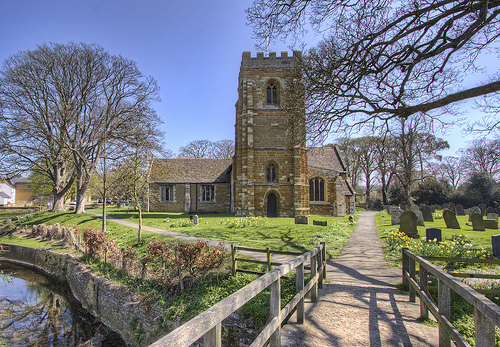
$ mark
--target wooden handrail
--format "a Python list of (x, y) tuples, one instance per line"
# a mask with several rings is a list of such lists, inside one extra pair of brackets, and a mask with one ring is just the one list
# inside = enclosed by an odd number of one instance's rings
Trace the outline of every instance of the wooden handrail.
[[(226, 318), (268, 287), (270, 287), (270, 316), (266, 325), (251, 346), (256, 347), (264, 346), (269, 340), (269, 346), (278, 346), (282, 321), (297, 307), (297, 322), (304, 322), (304, 297), (311, 291), (311, 300), (316, 300), (318, 283), (323, 279), (325, 263), (325, 244), (321, 243), (318, 247), (283, 264), (255, 280), (186, 323), (154, 343), (149, 347), (164, 347), (189, 346), (203, 337), (206, 346), (213, 346), (217, 347), (221, 345), (221, 322)], [(297, 294), (284, 308), (280, 310), (280, 279), (288, 273), (297, 269)], [(304, 262), (311, 261), (312, 272), (316, 272), (309, 279), (308, 283), (304, 286)], [(316, 264), (320, 264), (319, 269)]]
[[(453, 276), (447, 273), (427, 260), (411, 252), (406, 248), (402, 248), (402, 261), (403, 267), (402, 271), (403, 279), (403, 285), (409, 286), (409, 293), (410, 301), (415, 301), (415, 294), (420, 295), (421, 315), (424, 319), (426, 314), (429, 310), (437, 320), (439, 324), (440, 346), (449, 346), (452, 339), (457, 346), (470, 346), (463, 337), (450, 322), (450, 291), (452, 290), (475, 307), (475, 327), (476, 335), (475, 340), (476, 346), (491, 346), (495, 345), (495, 326), (500, 327), (500, 307), (496, 304)], [(427, 279), (428, 274), (434, 275), (438, 280), (438, 305), (434, 303), (428, 290)], [(418, 262), (420, 270), (420, 285), (417, 283), (415, 267)]]

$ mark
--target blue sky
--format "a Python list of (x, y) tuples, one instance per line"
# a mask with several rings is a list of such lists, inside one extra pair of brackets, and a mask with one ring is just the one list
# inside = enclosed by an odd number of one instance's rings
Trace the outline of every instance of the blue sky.
[[(155, 78), (159, 83), (162, 102), (153, 106), (164, 123), (162, 129), (165, 133), (166, 147), (176, 153), (180, 147), (194, 140), (207, 139), (213, 141), (234, 138), (235, 104), (237, 100), (237, 81), (242, 51), (251, 51), (256, 56), (255, 44), (250, 27), (246, 26), (245, 9), (251, 5), (252, 0), (183, 0), (177, 1), (153, 0), (0, 0), (0, 61), (21, 50), (35, 49), (37, 45), (50, 42), (65, 43), (72, 41), (76, 42), (97, 43), (111, 53), (136, 61), (141, 72)], [(465, 146), (464, 139), (458, 128), (453, 128), (445, 138), (450, 141), (452, 148), (446, 155), (453, 155), (458, 148)], [(277, 52), (291, 50), (285, 43), (273, 43), (270, 48)]]

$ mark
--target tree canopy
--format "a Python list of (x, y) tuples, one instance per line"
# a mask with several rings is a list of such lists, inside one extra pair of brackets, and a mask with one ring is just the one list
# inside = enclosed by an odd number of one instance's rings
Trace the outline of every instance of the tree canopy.
[[(247, 12), (247, 17), (257, 38), (264, 40), (268, 34), (271, 39), (292, 37), (298, 39), (308, 24), (324, 35), (324, 39), (315, 47), (304, 52), (301, 64), (305, 86), (309, 130), (312, 136), (324, 136), (332, 130), (399, 117), (404, 118), (414, 114), (424, 114), (435, 119), (443, 113), (453, 111), (450, 107), (460, 101), (480, 97), (487, 97), (489, 109), (495, 111), (492, 102), (497, 101), (500, 84), (498, 68), (491, 65), (486, 78), (475, 86), (468, 85), (465, 77), (482, 69), (478, 59), (483, 53), (498, 54), (500, 1), (482, 0), (421, 0), (407, 1), (385, 0), (255, 0)], [(498, 127), (498, 122), (489, 122), (490, 127)]]
[(76, 211), (82, 211), (84, 195), (107, 140), (120, 141), (127, 127), (134, 122), (138, 108), (145, 109), (152, 100), (157, 100), (158, 86), (153, 78), (143, 76), (133, 61), (110, 54), (97, 44), (74, 43), (62, 44), (51, 43), (38, 46), (35, 50), (22, 51), (6, 59), (0, 71), (0, 103), (2, 112), (0, 116), (0, 153), (3, 166), (12, 172), (30, 170), (48, 176), (54, 184), (54, 210), (63, 210), (63, 196), (75, 179), (77, 188), (77, 202)]

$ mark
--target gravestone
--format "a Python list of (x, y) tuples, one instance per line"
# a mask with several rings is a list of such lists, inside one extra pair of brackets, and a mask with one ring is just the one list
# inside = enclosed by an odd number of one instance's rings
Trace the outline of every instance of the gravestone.
[(500, 207), (498, 207), (495, 209), (495, 213), (499, 214), (500, 216)]
[(485, 228), (482, 215), (478, 213), (475, 213), (471, 215), (471, 219), (472, 225), (474, 231), (485, 231)]
[(458, 204), (455, 206), (456, 210), (456, 214), (462, 216), (466, 215), (465, 214), (464, 208), (463, 205), (459, 204)]
[(481, 209), (479, 207), (475, 206), (469, 209), (469, 221), (471, 221), (471, 217), (474, 213), (478, 213), (481, 214)]
[(488, 206), (485, 211), (485, 215), (487, 215), (489, 213), (495, 213), (495, 209), (493, 207), (489, 206)]
[(485, 214), (486, 208), (486, 204), (482, 203), (477, 206), (479, 207), (481, 211), (481, 215), (484, 216)]
[(447, 228), (456, 229), (460, 229), (460, 226), (456, 217), (456, 214), (453, 212), (447, 209), (446, 208), (443, 212), (443, 219), (445, 220), (446, 226)]
[(456, 215), (456, 207), (454, 203), (453, 202), (449, 202), (448, 205), (448, 209), (455, 213)]
[(426, 231), (426, 241), (432, 241), (436, 240), (437, 243), (440, 243), (442, 240), (442, 236), (441, 229), (435, 228), (427, 228)]
[(417, 225), (420, 226), (425, 226), (423, 215), (419, 208), (416, 204), (411, 204), (409, 210), (415, 213), (417, 217)]
[(313, 225), (323, 226), (327, 226), (327, 221), (321, 221), (313, 220)]
[(433, 216), (430, 207), (426, 205), (422, 205), (420, 208), (420, 210), (423, 216), (423, 220), (426, 222), (433, 222)]
[(498, 235), (492, 235), (491, 238), (492, 245), (493, 255), (495, 258), (499, 258), (500, 256), (500, 234)]
[(195, 225), (199, 225), (199, 219), (198, 215), (194, 215), (193, 218), (193, 224)]
[(404, 211), (402, 209), (396, 208), (392, 210), (391, 215), (391, 225), (396, 225), (400, 224), (400, 218)]
[(444, 210), (445, 209), (449, 209), (449, 204), (447, 203), (445, 203), (441, 205), (441, 209)]
[(499, 215), (496, 213), (487, 213), (487, 219), (496, 219), (494, 220), (498, 221)]
[(399, 231), (404, 233), (408, 236), (413, 238), (417, 238), (418, 236), (417, 225), (418, 219), (416, 215), (413, 211), (404, 211), (400, 218), (400, 226)]
[(308, 224), (309, 222), (309, 216), (305, 215), (300, 215), (295, 217), (295, 224)]
[(442, 207), (439, 205), (433, 205), (432, 204), (431, 209), (433, 213), (437, 210), (442, 210)]
[(498, 229), (498, 220), (496, 219), (483, 219), (484, 227), (487, 229)]

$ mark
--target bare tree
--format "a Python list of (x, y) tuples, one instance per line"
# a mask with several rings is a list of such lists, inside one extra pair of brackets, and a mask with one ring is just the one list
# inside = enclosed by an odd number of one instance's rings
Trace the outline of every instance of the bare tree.
[(207, 140), (195, 140), (180, 148), (178, 158), (217, 158), (221, 159), (232, 158), (234, 154), (234, 140), (221, 140), (214, 142)]
[(143, 77), (135, 63), (120, 56), (111, 55), (98, 45), (81, 43), (53, 44), (39, 46), (33, 51), (23, 51), (7, 59), (1, 71), (1, 81), (0, 93), (3, 112), (0, 121), (17, 140), (10, 142), (3, 141), (2, 151), (13, 157), (21, 157), (26, 160), (23, 169), (39, 169), (41, 163), (43, 170), (54, 181), (55, 211), (61, 208), (61, 195), (75, 179), (77, 188), (77, 201), (75, 213), (83, 212), (83, 199), (93, 173), (103, 151), (105, 140), (118, 137), (121, 129), (133, 120), (135, 108), (156, 99), (158, 91), (157, 83), (150, 77)]
[(212, 157), (217, 158), (224, 159), (231, 158), (234, 156), (235, 148), (234, 140), (220, 140), (213, 143), (213, 152)]
[(186, 146), (180, 147), (179, 152), (179, 158), (208, 158), (212, 152), (213, 144), (210, 140), (196, 140), (187, 144)]
[(353, 149), (353, 154), (357, 159), (359, 163), (359, 167), (364, 177), (365, 187), (365, 192), (366, 202), (368, 203), (370, 199), (371, 187), (374, 180), (375, 179), (374, 174), (376, 170), (376, 165), (377, 161), (375, 159), (376, 152), (377, 138), (369, 136), (353, 139), (350, 141), (350, 145)]
[[(323, 136), (338, 127), (350, 127), (397, 117), (406, 118), (415, 113), (437, 118), (443, 113), (453, 111), (450, 107), (460, 101), (483, 96), (493, 96), (500, 91), (499, 74), (492, 74), (476, 87), (470, 87), (462, 81), (464, 77), (479, 70), (478, 57), (494, 48), (500, 35), (500, 2), (488, 0), (420, 0), (410, 1), (382, 0), (254, 0), (253, 4), (247, 11), (247, 17), (257, 37), (263, 40), (268, 34), (271, 38), (285, 38), (291, 36), (297, 39), (307, 24), (325, 34), (324, 38), (316, 47), (304, 53), (301, 67), (305, 86), (309, 130), (313, 136)], [(498, 121), (489, 126), (498, 126)]]
[(439, 174), (441, 179), (449, 182), (454, 189), (457, 189), (462, 178), (463, 178), (463, 174), (465, 167), (462, 162), (461, 158), (449, 156), (445, 156), (437, 165), (437, 170)]
[(496, 139), (490, 140), (482, 138), (480, 139), (473, 140), (468, 147), (460, 151), (462, 155), (464, 166), (470, 175), (474, 173), (482, 173), (487, 175), (492, 178), (496, 178), (500, 172), (500, 140)]

